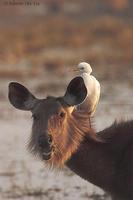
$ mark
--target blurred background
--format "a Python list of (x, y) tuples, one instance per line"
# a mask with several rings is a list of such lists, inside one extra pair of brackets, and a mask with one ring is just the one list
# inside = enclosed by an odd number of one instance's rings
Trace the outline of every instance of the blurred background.
[(41, 98), (49, 94), (57, 96), (64, 94), (66, 86), (75, 75), (72, 70), (80, 62), (85, 61), (90, 63), (93, 70), (93, 75), (101, 82), (101, 98), (95, 116), (95, 130), (100, 130), (111, 124), (116, 119), (120, 120), (133, 118), (133, 25), (133, 0), (70, 0), (13, 0), (2, 0), (0, 3), (0, 127), (1, 131), (0, 136), (0, 199), (4, 199), (45, 200), (58, 200), (62, 199), (67, 200), (109, 200), (108, 195), (98, 188), (84, 181), (65, 168), (60, 172), (52, 172), (45, 168), (44, 164), (30, 156), (26, 149), (27, 142), (30, 135), (32, 122), (30, 113), (26, 113), (15, 109), (9, 104), (7, 96), (8, 92), (8, 85), (10, 81), (17, 81), (25, 85), (37, 96)]

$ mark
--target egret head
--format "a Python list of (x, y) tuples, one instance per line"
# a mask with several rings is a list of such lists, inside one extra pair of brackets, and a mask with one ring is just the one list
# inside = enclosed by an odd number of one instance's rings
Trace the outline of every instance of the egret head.
[(78, 67), (78, 69), (81, 73), (85, 72), (86, 73), (91, 74), (92, 70), (91, 66), (89, 66), (91, 65), (85, 62), (80, 62), (82, 63), (79, 63), (77, 67)]

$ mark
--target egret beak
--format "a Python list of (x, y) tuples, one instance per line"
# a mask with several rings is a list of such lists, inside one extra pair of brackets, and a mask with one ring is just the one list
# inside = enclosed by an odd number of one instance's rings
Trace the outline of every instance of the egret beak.
[(80, 70), (76, 69), (71, 70), (77, 72)]
[(68, 72), (78, 72), (80, 70), (73, 68), (71, 69), (69, 69)]
[(72, 71), (74, 72), (78, 72), (79, 70), (77, 68), (77, 66), (73, 68)]

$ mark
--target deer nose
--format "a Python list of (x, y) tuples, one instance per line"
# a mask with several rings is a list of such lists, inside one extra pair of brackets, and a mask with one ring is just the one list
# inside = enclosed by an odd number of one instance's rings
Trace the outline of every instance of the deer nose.
[(52, 137), (53, 136), (49, 135), (46, 137), (42, 135), (38, 138), (38, 144), (41, 149), (45, 149), (50, 150), (50, 149), (52, 142)]

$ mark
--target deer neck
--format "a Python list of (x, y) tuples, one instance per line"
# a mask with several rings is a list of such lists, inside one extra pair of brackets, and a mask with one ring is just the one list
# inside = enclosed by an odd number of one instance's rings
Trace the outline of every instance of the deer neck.
[(77, 151), (72, 156), (69, 161), (67, 161), (66, 165), (74, 172), (81, 177), (86, 180), (108, 191), (112, 190), (112, 186), (114, 182), (114, 176), (115, 178), (114, 172), (115, 174), (114, 165), (114, 161), (110, 152), (107, 145), (104, 143), (99, 142), (89, 138), (85, 138), (83, 142), (80, 145)]

